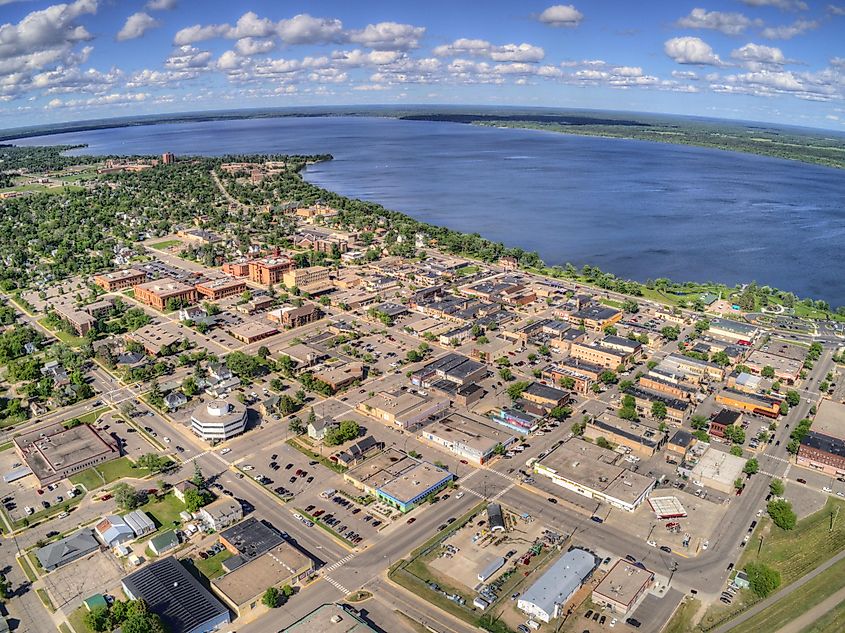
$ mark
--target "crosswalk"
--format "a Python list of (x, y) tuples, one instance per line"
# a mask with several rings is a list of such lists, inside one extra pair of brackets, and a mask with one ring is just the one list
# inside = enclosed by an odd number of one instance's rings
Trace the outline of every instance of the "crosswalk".
[(343, 595), (347, 595), (351, 593), (351, 591), (345, 587), (340, 583), (329, 576), (323, 573), (322, 578), (334, 587), (340, 591)]
[(328, 566), (323, 569), (323, 574), (328, 573), (333, 571), (337, 569), (345, 564), (355, 557), (355, 553), (351, 553), (346, 556), (342, 558), (334, 563)]

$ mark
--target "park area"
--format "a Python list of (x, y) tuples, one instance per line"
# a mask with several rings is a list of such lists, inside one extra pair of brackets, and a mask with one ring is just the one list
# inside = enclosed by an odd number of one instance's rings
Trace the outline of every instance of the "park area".
[(149, 470), (135, 466), (129, 458), (124, 456), (85, 470), (69, 478), (74, 485), (82, 485), (86, 490), (90, 491), (123, 478), (131, 478), (142, 479), (149, 475)]

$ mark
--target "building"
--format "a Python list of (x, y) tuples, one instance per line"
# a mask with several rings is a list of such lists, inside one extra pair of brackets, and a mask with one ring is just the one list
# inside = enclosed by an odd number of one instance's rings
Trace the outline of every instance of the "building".
[(502, 511), (501, 505), (497, 503), (492, 503), (488, 505), (486, 510), (488, 518), (488, 526), (491, 532), (503, 532), (507, 530)]
[(722, 409), (711, 418), (708, 431), (710, 435), (720, 438), (725, 438), (725, 430), (730, 426), (741, 424), (741, 413), (725, 409)]
[(164, 401), (165, 405), (170, 412), (187, 403), (188, 399), (182, 391), (174, 391), (164, 396)]
[(549, 478), (554, 483), (588, 498), (607, 503), (617, 508), (632, 512), (646, 499), (656, 484), (656, 480), (617, 465), (619, 454), (579, 439), (573, 439), (560, 446), (534, 465), (534, 472)]
[(600, 366), (606, 370), (616, 370), (620, 365), (624, 365), (631, 357), (631, 355), (613, 348), (605, 347), (597, 343), (583, 343), (573, 342), (570, 347), (570, 356), (583, 361)]
[(235, 326), (231, 328), (230, 333), (232, 337), (246, 344), (251, 344), (270, 337), (279, 333), (278, 327), (260, 320), (254, 321), (247, 321)]
[(185, 494), (190, 490), (198, 490), (198, 488), (193, 482), (186, 480), (173, 484), (173, 492), (175, 497), (182, 502), (185, 503)]
[(643, 595), (650, 589), (654, 582), (654, 573), (642, 566), (633, 564), (626, 560), (619, 559), (592, 592), (592, 600), (594, 604), (607, 607), (614, 613), (624, 617), (633, 610)]
[(626, 420), (605, 411), (598, 416), (593, 416), (586, 424), (584, 428), (584, 436), (595, 440), (602, 437), (612, 443), (630, 448), (639, 455), (647, 457), (651, 456), (661, 448), (666, 442), (666, 434), (659, 429), (659, 425), (646, 420), (632, 421)]
[(777, 418), (780, 413), (781, 400), (777, 398), (760, 394), (752, 394), (729, 388), (725, 388), (715, 395), (715, 401), (719, 404), (743, 411), (747, 411), (752, 413), (762, 415), (771, 418)]
[(395, 390), (393, 391), (382, 391), (357, 405), (356, 409), (361, 412), (386, 424), (406, 429), (410, 429), (422, 425), (449, 407), (449, 399), (434, 397), (424, 397), (405, 391)]
[(710, 325), (707, 334), (736, 342), (742, 342), (748, 345), (755, 340), (759, 332), (759, 328), (750, 324), (735, 321), (726, 319), (716, 318), (710, 320)]
[(801, 441), (797, 456), (797, 464), (838, 478), (845, 476), (845, 440), (820, 433), (810, 430)]
[(130, 268), (97, 275), (93, 278), (95, 284), (99, 286), (107, 292), (117, 292), (134, 286), (143, 283), (148, 278), (145, 272)]
[(90, 314), (84, 311), (78, 310), (71, 305), (60, 305), (55, 308), (56, 314), (71, 325), (79, 336), (85, 336), (96, 324), (96, 319)]
[(566, 604), (591, 575), (596, 566), (596, 560), (592, 553), (574, 547), (559, 559), (519, 597), (517, 607), (530, 617), (548, 623), (559, 616)]
[(289, 271), (283, 274), (283, 284), (289, 288), (298, 288), (305, 291), (318, 287), (323, 288), (329, 280), (330, 268), (322, 266), (310, 266), (312, 267), (300, 268)]
[(690, 450), (696, 443), (696, 438), (689, 432), (679, 428), (669, 439), (665, 447), (667, 462), (679, 464), (685, 460)]
[(239, 521), (243, 518), (243, 510), (239, 501), (228, 497), (222, 497), (201, 508), (199, 512), (203, 520), (213, 529), (219, 531)]
[(488, 417), (496, 423), (523, 435), (527, 435), (538, 427), (542, 416), (537, 414), (512, 407), (498, 407), (487, 413)]
[(664, 393), (650, 391), (639, 387), (635, 385), (627, 389), (625, 394), (633, 397), (635, 401), (637, 410), (646, 415), (650, 415), (652, 406), (656, 402), (660, 402), (664, 404), (666, 408), (666, 417), (677, 422), (683, 422), (692, 409), (691, 404), (688, 400), (682, 400), (674, 398)]
[(211, 582), (212, 591), (240, 617), (257, 609), (266, 609), (261, 602), (262, 596), (269, 587), (281, 588), (286, 585), (296, 585), (314, 570), (314, 561), (284, 539), (282, 542), (263, 554), (246, 562)]
[(108, 438), (100, 434), (93, 425), (83, 424), (67, 429), (59, 422), (13, 438), (17, 453), (32, 471), (41, 486), (45, 486), (97, 465), (118, 457), (120, 453), (117, 445)]
[(100, 549), (100, 543), (94, 536), (93, 529), (82, 529), (62, 539), (48, 544), (36, 550), (35, 554), (43, 569), (50, 571), (79, 559)]
[(249, 262), (244, 259), (237, 261), (225, 263), (221, 268), (222, 272), (227, 275), (234, 277), (247, 277), (249, 274)]
[(624, 312), (597, 304), (593, 304), (582, 308), (576, 311), (568, 316), (569, 321), (574, 325), (578, 326), (583, 325), (587, 330), (601, 331), (606, 327), (614, 324), (621, 320)]
[(248, 263), (248, 274), (251, 281), (268, 286), (272, 284), (278, 284), (282, 282), (284, 274), (294, 269), (295, 265), (293, 261), (287, 256), (276, 256), (253, 260)]
[(327, 431), (337, 427), (338, 423), (331, 417), (317, 416), (313, 421), (309, 421), (307, 425), (307, 433), (310, 438), (318, 441), (322, 441)]
[(224, 441), (244, 432), (247, 420), (247, 411), (244, 405), (236, 401), (217, 399), (201, 405), (196, 408), (191, 417), (191, 424), (193, 432), (203, 439), (210, 442)]
[(220, 300), (229, 297), (239, 295), (246, 289), (246, 283), (241, 279), (227, 277), (223, 278), (205, 281), (195, 285), (197, 293), (207, 300), (212, 301)]
[(278, 633), (376, 633), (381, 630), (373, 627), (355, 610), (349, 606), (336, 603), (332, 604), (324, 604)]
[(174, 163), (176, 159), (174, 154), (170, 152), (163, 152), (161, 159), (161, 163), (164, 165), (169, 165)]
[(330, 461), (349, 468), (361, 463), (369, 456), (384, 449), (384, 443), (376, 440), (373, 436), (369, 435), (357, 441), (343, 450), (336, 453), (330, 457)]
[(139, 301), (161, 311), (167, 309), (169, 301), (174, 301), (183, 306), (197, 301), (197, 292), (194, 287), (171, 278), (164, 278), (135, 285), (133, 289), (135, 298)]
[(834, 438), (845, 439), (845, 404), (822, 398), (817, 407), (817, 411), (813, 419), (812, 426), (813, 431)]
[(316, 304), (307, 303), (300, 307), (288, 306), (271, 311), (267, 314), (267, 318), (273, 322), (278, 323), (287, 328), (296, 328), (318, 320), (322, 317), (322, 312)]
[(442, 468), (426, 462), (419, 461), (395, 478), (376, 489), (376, 496), (380, 501), (405, 513), (411, 510), (431, 495), (436, 493), (446, 487), (454, 478), (453, 474)]
[(570, 394), (566, 391), (552, 387), (537, 382), (533, 382), (520, 394), (523, 399), (539, 405), (547, 410), (566, 405), (570, 399)]
[(150, 611), (160, 617), (169, 633), (209, 633), (230, 622), (229, 611), (189, 573), (183, 565), (172, 556), (152, 562), (122, 579), (122, 589), (129, 600), (141, 599), (145, 601)]
[(220, 542), (233, 556), (223, 562), (223, 566), (226, 571), (231, 571), (277, 547), (284, 542), (284, 538), (271, 526), (253, 517), (249, 517), (220, 532), (219, 537)]
[(115, 515), (109, 515), (95, 525), (94, 532), (98, 539), (107, 546), (112, 548), (135, 539), (134, 531), (122, 517)]
[(460, 385), (480, 382), (486, 376), (488, 371), (487, 366), (460, 354), (454, 353), (449, 353), (425, 365), (411, 376), (411, 383), (417, 386), (427, 386), (439, 379), (444, 379)]
[(658, 367), (671, 373), (684, 374), (693, 377), (698, 383), (704, 380), (723, 381), (725, 376), (725, 369), (718, 364), (678, 354), (671, 354), (662, 361)]
[(734, 483), (742, 474), (746, 462), (745, 458), (734, 456), (729, 453), (708, 448), (701, 456), (698, 462), (692, 469), (692, 478), (696, 485), (706, 486), (728, 494), (734, 492)]
[(340, 363), (324, 364), (314, 369), (313, 374), (314, 378), (328, 385), (335, 393), (348, 387), (358, 381), (364, 380), (365, 367), (363, 363), (357, 362), (342, 362)]
[(754, 373), (760, 375), (767, 366), (773, 369), (775, 378), (780, 381), (792, 385), (797, 381), (803, 368), (803, 359), (800, 360), (773, 354), (759, 350), (754, 350), (742, 363)]
[(454, 413), (423, 428), (419, 434), (423, 441), (456, 455), (476, 465), (483, 465), (495, 455), (497, 450), (503, 450), (518, 440), (514, 434), (507, 433), (499, 427), (494, 427), (486, 424), (481, 420), (458, 413)]
[[(555, 384), (571, 384), (571, 389), (576, 392), (585, 395), (589, 393), (593, 385), (598, 378), (593, 376), (593, 371), (582, 371), (572, 368), (573, 364), (580, 367), (580, 361), (573, 360), (566, 363), (560, 364), (554, 363), (547, 366), (543, 369), (541, 375), (543, 379), (550, 381)], [(600, 375), (602, 368), (597, 367)]]
[(170, 530), (155, 536), (149, 540), (148, 545), (149, 549), (157, 556), (160, 556), (178, 547), (179, 545), (179, 540), (176, 531)]
[(677, 400), (687, 400), (691, 402), (695, 400), (697, 391), (695, 388), (682, 382), (675, 382), (663, 379), (658, 375), (647, 374), (640, 377), (637, 383), (641, 388), (654, 392), (660, 393)]

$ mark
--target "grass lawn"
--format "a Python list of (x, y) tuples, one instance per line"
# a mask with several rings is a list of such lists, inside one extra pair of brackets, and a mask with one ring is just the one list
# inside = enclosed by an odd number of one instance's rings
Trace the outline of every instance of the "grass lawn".
[(39, 597), (44, 605), (50, 613), (54, 613), (56, 610), (46, 590), (41, 588), (37, 588), (36, 592)]
[(90, 491), (125, 477), (142, 478), (150, 474), (147, 469), (139, 468), (135, 468), (133, 463), (125, 456), (88, 469), (70, 477), (70, 481), (76, 485), (83, 485), (86, 489)]
[(167, 240), (155, 243), (150, 245), (150, 247), (159, 250), (166, 250), (174, 246), (182, 244), (181, 240), (175, 239)]
[(26, 555), (17, 558), (18, 562), (27, 578), (31, 582), (35, 582), (38, 577), (33, 568), (31, 563)]
[(61, 633), (72, 633), (71, 629), (70, 628), (67, 623), (63, 622), (59, 624), (58, 629)]
[[(783, 587), (787, 585), (813, 570), (845, 547), (845, 503), (832, 496), (821, 510), (799, 521), (795, 529), (790, 531), (784, 531), (772, 525), (767, 517), (761, 520), (737, 568), (742, 569), (747, 562), (755, 560), (768, 564), (781, 573)], [(756, 547), (762, 534), (764, 537), (763, 546), (758, 560)], [(839, 517), (830, 531), (831, 519), (839, 509)]]
[(471, 266), (466, 266), (457, 270), (455, 274), (459, 277), (468, 276), (476, 274), (480, 269), (480, 267), (476, 265), (469, 265)]
[(10, 449), (14, 446), (13, 442), (8, 442), (1, 445), (0, 446), (0, 452), (2, 452)]
[(788, 623), (809, 610), (845, 586), (845, 560), (837, 563), (811, 580), (799, 589), (780, 599), (776, 603), (732, 629), (732, 633), (754, 633), (760, 631), (777, 631)]
[(77, 419), (84, 424), (90, 424), (95, 422), (105, 413), (111, 408), (107, 407), (101, 407), (90, 412), (78, 417)]
[(607, 306), (621, 309), (622, 305), (622, 302), (605, 298), (600, 299), (600, 303)]
[(700, 601), (696, 599), (683, 600), (684, 601), (667, 624), (666, 628), (663, 629), (663, 633), (687, 633), (693, 629), (692, 624), (692, 619), (700, 607)]
[(841, 633), (845, 628), (845, 602), (838, 605), (812, 624), (804, 628), (800, 633)]
[(46, 317), (38, 320), (39, 324), (49, 331), (61, 341), (66, 344), (73, 347), (79, 347), (84, 343), (86, 339), (63, 331), (53, 329), (46, 323), (47, 319)]
[(234, 555), (224, 548), (222, 551), (204, 560), (199, 558), (193, 560), (194, 566), (205, 576), (210, 580), (223, 575), (224, 571), (222, 565), (223, 562)]
[(286, 443), (313, 460), (319, 461), (320, 463), (334, 471), (342, 474), (346, 469), (345, 467), (326, 458), (308, 449), (295, 439), (291, 438)]
[(179, 514), (187, 507), (171, 492), (159, 499), (154, 499), (139, 508), (149, 514), (158, 528), (162, 528), (169, 529), (177, 522), (181, 521)]
[(88, 611), (84, 605), (82, 605), (72, 612), (67, 619), (73, 629), (78, 633), (94, 633), (87, 625), (85, 622), (85, 617)]

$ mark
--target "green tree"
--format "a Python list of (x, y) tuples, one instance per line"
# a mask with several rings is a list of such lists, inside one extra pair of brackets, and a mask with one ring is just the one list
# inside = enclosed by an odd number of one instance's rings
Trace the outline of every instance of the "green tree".
[(769, 485), (772, 495), (777, 496), (782, 496), (785, 491), (785, 487), (782, 480), (776, 478), (772, 479)]
[(768, 365), (767, 365), (762, 368), (761, 373), (762, 376), (768, 378), (774, 378), (775, 376), (775, 372), (773, 367)]
[(667, 415), (667, 408), (664, 402), (658, 400), (653, 402), (651, 408), (651, 415), (655, 418), (659, 420), (664, 420)]
[(744, 569), (748, 578), (751, 590), (760, 598), (765, 598), (773, 592), (780, 586), (781, 580), (779, 572), (762, 563), (749, 562)]
[(695, 430), (706, 429), (709, 425), (709, 421), (704, 415), (696, 414), (698, 415), (693, 415), (690, 421), (691, 427)]
[(207, 490), (203, 488), (194, 489), (190, 487), (184, 494), (186, 508), (191, 512), (196, 512), (202, 507), (213, 501), (213, 495)]
[(575, 386), (575, 379), (569, 376), (563, 376), (559, 381), (559, 385), (565, 389), (572, 390)]
[(744, 479), (740, 477), (734, 480), (734, 488), (737, 490), (741, 490), (745, 487), (745, 483)]
[(612, 371), (606, 370), (600, 374), (599, 379), (605, 384), (614, 384), (617, 380), (617, 374)]
[(797, 521), (797, 516), (793, 510), (790, 502), (784, 499), (771, 500), (767, 505), (767, 511), (774, 524), (784, 530), (791, 530), (795, 528)]
[(499, 371), (499, 375), (502, 380), (508, 381), (513, 380), (514, 376), (510, 369), (507, 367), (502, 367)]
[(680, 334), (680, 329), (676, 326), (666, 326), (660, 329), (661, 336), (670, 341), (674, 341), (677, 340)]
[(612, 449), (613, 445), (604, 437), (601, 436), (596, 439), (596, 445), (602, 448), (607, 449)]
[(205, 484), (205, 479), (199, 466), (196, 460), (194, 460), (194, 471), (191, 480), (191, 482), (199, 488), (202, 488)]
[(735, 445), (734, 445), (730, 447), (730, 454), (735, 456), (740, 457), (743, 455), (743, 451), (742, 447)]
[(119, 483), (113, 488), (112, 492), (116, 505), (122, 510), (128, 511), (133, 510), (143, 504), (143, 496), (128, 484), (124, 483)]
[(93, 631), (99, 633), (110, 630), (109, 615), (109, 609), (105, 606), (96, 606), (87, 613), (85, 615), (85, 624)]
[(151, 474), (159, 473), (166, 469), (172, 462), (164, 456), (154, 453), (148, 453), (140, 456), (136, 461), (137, 466), (148, 469)]
[(792, 407), (797, 406), (800, 402), (800, 395), (797, 391), (793, 390), (789, 390), (786, 395), (786, 401), (788, 405)]
[(306, 427), (303, 423), (298, 417), (293, 417), (295, 418), (291, 419), (288, 425), (288, 428), (290, 432), (296, 435), (300, 435), (306, 432)]
[(750, 475), (756, 474), (759, 470), (759, 466), (758, 462), (756, 458), (752, 458), (747, 460), (743, 468), (743, 473)]
[(515, 401), (519, 399), (524, 391), (531, 385), (531, 381), (518, 381), (508, 386), (506, 391), (510, 398)]

